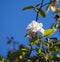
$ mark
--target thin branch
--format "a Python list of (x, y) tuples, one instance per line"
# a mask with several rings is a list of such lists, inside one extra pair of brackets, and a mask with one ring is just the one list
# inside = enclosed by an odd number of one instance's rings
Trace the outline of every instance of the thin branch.
[(40, 8), (41, 9), (43, 5), (44, 1), (45, 0), (42, 0)]
[(38, 13), (37, 11), (36, 20), (37, 22), (38, 20)]
[(46, 3), (43, 5), (41, 6), (43, 7), (51, 3), (49, 2), (47, 3)]
[(29, 59), (32, 51), (32, 45), (30, 49), (30, 50), (26, 58), (26, 60)]
[(15, 42), (13, 42), (13, 47), (15, 50)]
[(28, 58), (29, 58), (31, 54), (32, 50), (32, 45), (28, 56)]
[[(41, 10), (44, 0), (42, 0), (40, 8)], [(38, 13), (37, 11), (36, 20), (37, 22), (38, 20)]]

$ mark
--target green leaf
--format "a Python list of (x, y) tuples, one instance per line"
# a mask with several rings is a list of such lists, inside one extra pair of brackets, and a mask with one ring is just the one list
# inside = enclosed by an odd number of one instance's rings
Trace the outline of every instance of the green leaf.
[(9, 60), (7, 59), (5, 59), (4, 62), (9, 62)]
[(26, 38), (30, 38), (31, 36), (27, 34), (25, 36)]
[(51, 9), (52, 11), (56, 11), (56, 6), (55, 5), (51, 5)]
[(18, 57), (20, 55), (24, 55), (28, 53), (29, 49), (27, 48), (19, 48), (21, 49), (16, 51), (12, 53), (9, 53), (8, 55), (8, 59), (10, 59)]
[(41, 35), (43, 36), (47, 36), (52, 35), (55, 31), (52, 29), (48, 29), (43, 32), (45, 33)]
[(56, 46), (52, 46), (48, 49), (51, 51), (59, 52), (58, 51), (58, 47)]
[(29, 60), (28, 58), (27, 62), (31, 62), (30, 58)]
[(25, 48), (25, 45), (21, 45), (23, 44), (19, 45), (19, 49)]
[(19, 50), (13, 53), (9, 54), (8, 59), (10, 59), (15, 58), (21, 54), (21, 51)]
[(30, 40), (30, 44), (29, 45), (31, 46), (38, 43), (40, 39), (40, 38), (41, 37), (37, 36), (35, 37)]
[(48, 4), (47, 8), (46, 6), (46, 12), (48, 12), (50, 10), (51, 4)]
[(49, 38), (53, 41), (50, 43), (56, 44), (59, 40), (57, 38), (51, 37), (53, 38)]
[(3, 58), (1, 55), (0, 58), (1, 62)]
[(32, 38), (29, 45), (31, 46), (34, 45), (37, 40), (35, 37), (33, 38)]
[(33, 6), (27, 6), (23, 8), (23, 10), (27, 10), (32, 9), (35, 7)]
[(45, 18), (45, 14), (43, 10), (41, 9), (36, 9), (38, 10), (38, 14), (39, 14), (44, 18)]
[(36, 48), (36, 52), (41, 53), (42, 52), (41, 49)]
[(60, 8), (57, 8), (57, 13), (60, 13)]
[(52, 58), (50, 58), (56, 62), (60, 62), (60, 58), (58, 57), (56, 56), (58, 55), (52, 55)]
[(60, 43), (58, 44), (53, 45), (57, 47), (60, 48)]

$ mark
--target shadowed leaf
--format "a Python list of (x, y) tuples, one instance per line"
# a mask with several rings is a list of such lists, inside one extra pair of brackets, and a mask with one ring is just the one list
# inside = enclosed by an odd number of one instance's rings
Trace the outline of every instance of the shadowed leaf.
[(5, 59), (4, 62), (9, 62), (9, 60), (7, 59)]
[(1, 55), (0, 58), (1, 62), (3, 58)]
[(48, 49), (51, 51), (59, 52), (58, 51), (58, 47), (57, 46), (53, 46)]
[(60, 43), (58, 44), (53, 45), (57, 47), (60, 48)]
[(11, 40), (9, 40), (8, 39), (7, 44), (9, 44), (13, 41)]
[(57, 13), (60, 13), (60, 8), (57, 8)]
[(38, 43), (40, 39), (40, 37), (38, 36), (35, 37), (30, 40), (29, 46), (30, 45), (31, 46)]
[(44, 18), (45, 18), (45, 14), (43, 10), (37, 9), (38, 10), (38, 14), (39, 14)]
[(35, 7), (33, 6), (27, 6), (23, 8), (23, 10), (27, 10), (32, 9)]

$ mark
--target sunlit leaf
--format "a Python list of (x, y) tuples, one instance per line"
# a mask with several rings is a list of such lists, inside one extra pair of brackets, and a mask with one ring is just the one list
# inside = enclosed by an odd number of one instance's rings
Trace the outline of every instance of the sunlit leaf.
[(30, 38), (31, 36), (26, 34), (25, 36), (26, 38)]
[(52, 11), (56, 11), (56, 6), (52, 5), (51, 4), (51, 9)]
[(29, 59), (25, 62), (31, 62), (31, 60)]
[(23, 52), (27, 52), (29, 49), (24, 46), (25, 45), (20, 45), (19, 49)]
[(46, 6), (46, 12), (48, 12), (50, 10), (51, 4), (48, 4), (47, 8)]
[(27, 6), (23, 8), (23, 10), (27, 10), (32, 9), (35, 7), (33, 6)]
[(52, 29), (48, 29), (43, 32), (45, 33), (41, 35), (43, 36), (47, 36), (52, 35), (55, 31)]
[(20, 49), (23, 51), (24, 51), (28, 50), (25, 48)]
[(41, 49), (36, 48), (36, 51), (39, 53), (43, 52), (41, 50)]

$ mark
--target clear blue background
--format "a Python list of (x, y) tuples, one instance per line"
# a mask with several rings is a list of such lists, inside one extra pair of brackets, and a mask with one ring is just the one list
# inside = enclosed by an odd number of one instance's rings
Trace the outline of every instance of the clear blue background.
[[(34, 5), (35, 7), (35, 4), (40, 2), (40, 0), (0, 0), (0, 51), (0, 55), (4, 55), (2, 56), (6, 57), (8, 50), (12, 49), (12, 43), (11, 45), (7, 45), (6, 41), (7, 43), (7, 39), (3, 37), (2, 36), (1, 34), (3, 34), (9, 37), (14, 36), (15, 39), (13, 39), (21, 44), (23, 44), (27, 45), (28, 43), (28, 39), (25, 38), (25, 30), (28, 24), (33, 20), (35, 20), (36, 14), (33, 10), (22, 11), (22, 8), (28, 5)], [(46, 29), (50, 27), (53, 22), (54, 24), (55, 20), (53, 17), (54, 16), (50, 14), (52, 13), (47, 13), (47, 15), (45, 19), (40, 17), (39, 15), (39, 22), (42, 22), (44, 24), (44, 28)], [(55, 37), (55, 36), (59, 38), (60, 38), (59, 35), (59, 33), (57, 32), (53, 35), (51, 35)], [(45, 0), (45, 2), (48, 2), (48, 0)], [(43, 9), (45, 10), (44, 7)]]

